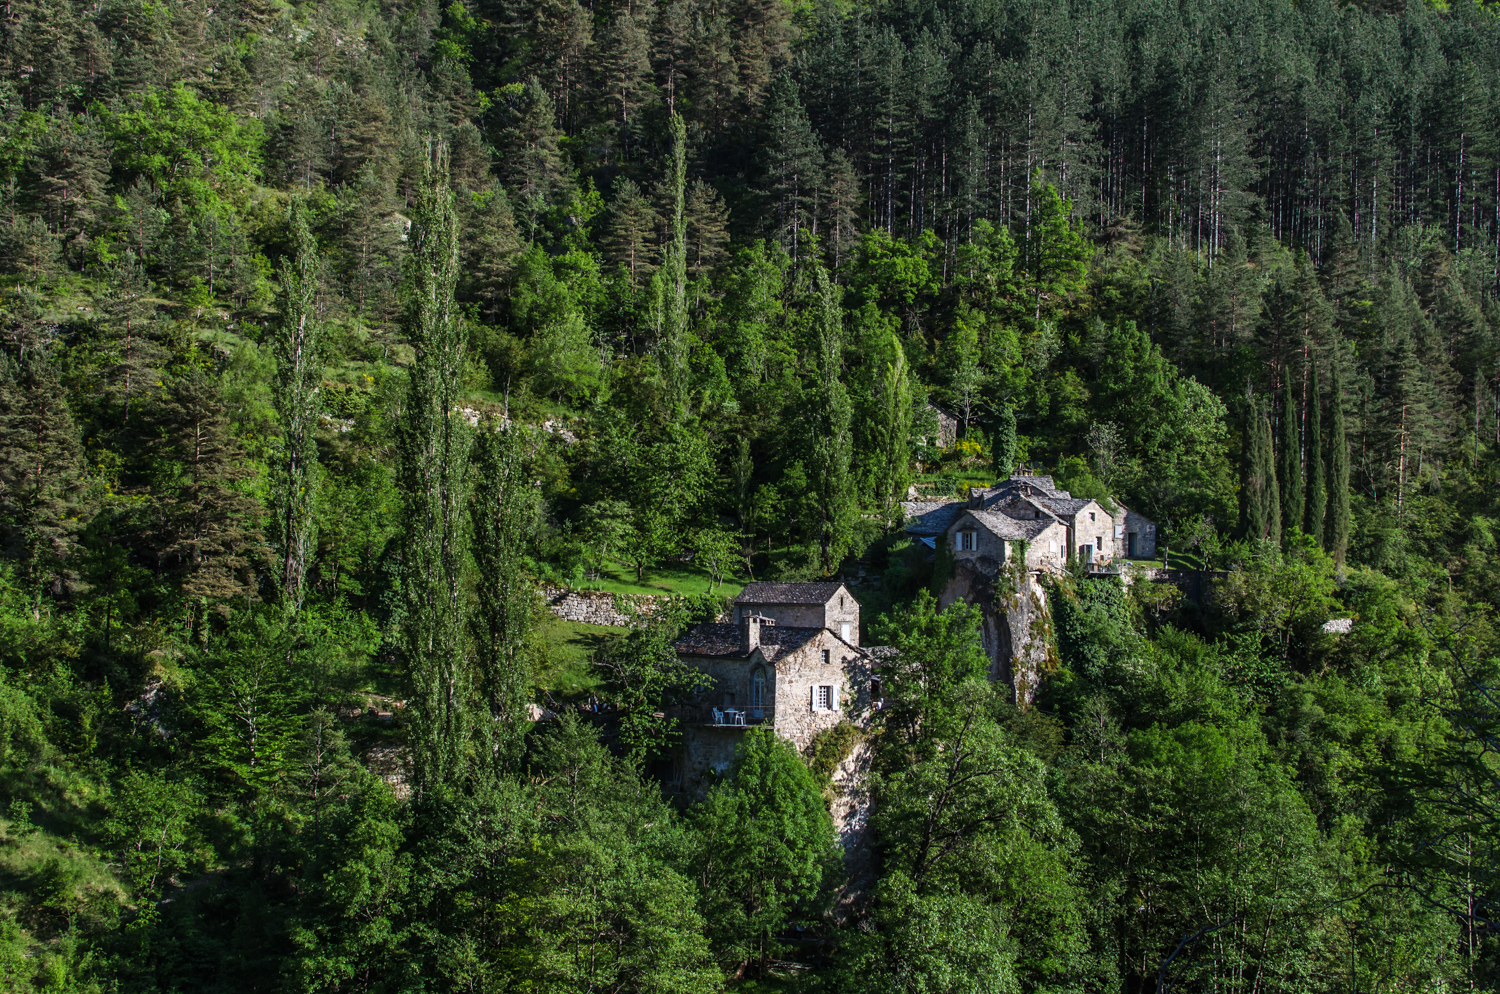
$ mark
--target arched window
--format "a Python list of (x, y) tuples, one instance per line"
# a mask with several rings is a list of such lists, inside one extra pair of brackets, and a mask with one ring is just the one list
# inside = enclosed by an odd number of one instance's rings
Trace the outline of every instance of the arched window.
[(757, 718), (765, 706), (766, 696), (766, 674), (763, 668), (758, 667), (752, 672), (751, 685), (751, 695), (750, 708)]

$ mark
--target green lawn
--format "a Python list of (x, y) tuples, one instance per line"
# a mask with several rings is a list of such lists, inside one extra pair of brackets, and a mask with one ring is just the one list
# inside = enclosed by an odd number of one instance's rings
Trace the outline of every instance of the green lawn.
[(743, 589), (744, 581), (727, 579), (721, 584), (716, 584), (704, 569), (685, 564), (672, 564), (648, 570), (642, 580), (638, 580), (633, 570), (617, 566), (606, 568), (599, 579), (573, 584), (577, 590), (601, 590), (619, 594), (657, 594), (696, 595), (710, 590), (725, 597), (734, 597)]
[(546, 648), (545, 657), (535, 677), (536, 688), (552, 696), (565, 699), (586, 697), (603, 685), (599, 674), (590, 664), (591, 657), (610, 640), (626, 632), (624, 628), (573, 622), (554, 617), (540, 633)]

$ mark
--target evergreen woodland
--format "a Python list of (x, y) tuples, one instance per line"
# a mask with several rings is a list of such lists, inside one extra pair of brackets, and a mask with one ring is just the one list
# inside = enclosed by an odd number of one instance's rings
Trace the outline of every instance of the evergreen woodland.
[[(941, 994), (1500, 990), (1500, 304), (1500, 16), (1475, 0), (453, 0), (11, 0), (0, 13), (0, 991), (258, 991)], [(661, 782), (682, 728), (668, 714), (700, 688), (670, 643), (745, 580), (842, 576), (863, 602), (866, 644), (898, 648), (881, 673), (889, 708), (820, 737), (805, 754), (758, 728), (704, 797), (673, 796)], [(953, 498), (1024, 466), (1151, 517), (1181, 587), (1074, 573), (1049, 579), (1048, 661), (1031, 702), (989, 682), (977, 607), (936, 607), (954, 563), (904, 535), (901, 500)], [(580, 651), (536, 593), (541, 582), (685, 595)], [(846, 862), (830, 811), (836, 769), (856, 746), (871, 757), (868, 847)]]

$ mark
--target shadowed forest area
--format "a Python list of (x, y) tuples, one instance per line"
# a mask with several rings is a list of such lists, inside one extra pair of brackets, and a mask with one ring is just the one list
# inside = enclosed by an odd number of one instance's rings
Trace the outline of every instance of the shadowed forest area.
[[(0, 989), (9, 992), (576, 992), (580, 994), (1082, 994), (1495, 991), (1500, 988), (1500, 596), (1500, 19), (1493, 4), (1302, 0), (391, 0), (13, 0), (0, 11)], [(887, 703), (798, 749), (762, 727), (700, 797), (664, 793), (659, 771), (683, 735), (675, 711), (704, 685), (672, 643), (749, 581), (831, 578), (857, 594)], [(1167, 565), (1205, 577), (1193, 590), (1072, 570), (1047, 577), (1046, 662), (1033, 701), (991, 681), (977, 606), (937, 607), (954, 559), (905, 532), (902, 501), (959, 498), (1025, 467), (1109, 508), (1115, 499), (1155, 521)], [(661, 597), (630, 626), (557, 619), (541, 587)], [(848, 860), (830, 809), (853, 749), (869, 755), (867, 848)]]

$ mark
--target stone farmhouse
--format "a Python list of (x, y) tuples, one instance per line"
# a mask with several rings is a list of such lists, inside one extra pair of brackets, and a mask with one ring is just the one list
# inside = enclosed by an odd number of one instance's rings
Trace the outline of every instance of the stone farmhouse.
[(680, 660), (710, 676), (711, 683), (697, 701), (676, 713), (685, 736), (667, 786), (694, 794), (704, 790), (711, 772), (727, 771), (747, 729), (766, 725), (803, 751), (819, 731), (849, 720), (859, 723), (870, 713), (872, 693), (879, 698), (878, 681), (874, 681), (874, 657), (859, 646), (859, 605), (843, 583), (756, 583), (749, 584), (732, 605), (731, 622), (698, 624), (674, 644)]
[(972, 488), (966, 500), (904, 503), (907, 532), (935, 549), (940, 542), (953, 558), (953, 573), (938, 598), (942, 608), (960, 599), (982, 608), (984, 645), (991, 661), (990, 678), (1011, 685), (1018, 700), (1030, 700), (1050, 651), (1044, 630), (1049, 618), (1045, 589), (1039, 581), (1044, 572), (1065, 570), (1072, 559), (1098, 569), (1117, 559), (1146, 558), (1156, 555), (1156, 524), (1117, 502), (1113, 515), (1095, 500), (1075, 497), (1056, 487), (1052, 477), (1019, 473), (989, 488)]
[(940, 538), (958, 559), (988, 556), (1005, 565), (1016, 543), (1026, 542), (1026, 567), (1064, 569), (1071, 558), (1101, 566), (1117, 558), (1153, 558), (1156, 551), (1156, 524), (1117, 502), (1113, 516), (1093, 499), (1072, 497), (1068, 491), (1057, 489), (1052, 477), (1021, 473), (988, 488), (971, 488), (967, 500), (904, 503), (908, 532), (933, 544)]

